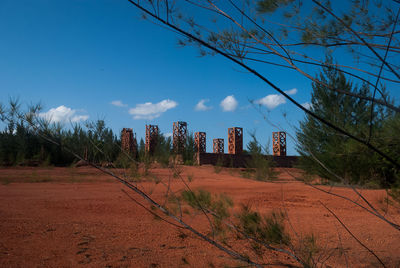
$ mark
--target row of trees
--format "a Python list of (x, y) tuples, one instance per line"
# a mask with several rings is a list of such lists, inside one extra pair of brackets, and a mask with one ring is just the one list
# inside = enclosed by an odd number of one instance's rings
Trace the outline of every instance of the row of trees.
[[(7, 126), (4, 130), (0, 132), (0, 165), (54, 165), (63, 166), (70, 165), (77, 161), (76, 157), (71, 154), (69, 150), (73, 151), (85, 158), (97, 163), (108, 161), (111, 162), (115, 160), (120, 152), (120, 141), (110, 128), (106, 127), (105, 122), (102, 120), (87, 124), (86, 129), (76, 123), (71, 129), (65, 130), (58, 124), (47, 124), (46, 128), (36, 132), (27, 122), (22, 119), (14, 119), (7, 122)], [(61, 147), (43, 138), (49, 137), (61, 145)]]
[[(151, 156), (145, 153), (145, 144), (143, 139), (139, 140), (137, 153), (129, 154), (121, 151), (121, 141), (117, 135), (105, 124), (104, 120), (98, 120), (94, 122), (88, 122), (83, 125), (77, 124), (73, 125), (71, 129), (65, 129), (59, 124), (53, 124), (37, 117), (34, 119), (40, 121), (41, 128), (37, 128), (28, 121), (26, 117), (29, 113), (22, 113), (18, 110), (11, 111), (16, 106), (12, 100), (9, 109), (4, 109), (2, 121), (7, 124), (3, 131), (0, 131), (0, 166), (25, 165), (45, 165), (68, 166), (77, 162), (79, 159), (70, 152), (73, 152), (90, 161), (97, 164), (112, 163), (119, 167), (128, 167), (132, 161), (147, 162), (151, 162), (155, 161), (164, 165), (168, 165), (170, 158), (173, 154), (171, 137), (166, 137), (161, 134), (158, 135), (154, 153)], [(195, 150), (194, 147), (194, 139), (192, 133), (187, 137), (185, 148), (182, 153), (182, 159), (185, 164), (192, 165)], [(48, 138), (56, 142), (51, 142)]]

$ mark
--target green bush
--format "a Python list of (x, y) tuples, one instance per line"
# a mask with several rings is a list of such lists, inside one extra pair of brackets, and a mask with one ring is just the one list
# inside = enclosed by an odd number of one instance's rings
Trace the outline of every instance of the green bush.
[(216, 164), (214, 166), (214, 172), (218, 174), (219, 173), (222, 171), (223, 165), (224, 164), (223, 161), (223, 157), (219, 156), (218, 157)]
[(184, 165), (194, 165), (195, 148), (194, 143), (194, 139), (192, 131), (187, 137), (185, 146), (183, 150), (182, 155)]
[(224, 238), (227, 228), (223, 224), (223, 220), (230, 216), (229, 209), (231, 207), (233, 207), (233, 203), (232, 199), (228, 196), (224, 194), (216, 195), (212, 196), (210, 192), (201, 189), (194, 191), (182, 191), (181, 197), (188, 205), (195, 209), (199, 211), (204, 211), (212, 214), (213, 223), (213, 235), (218, 235)]
[(117, 168), (128, 168), (130, 165), (132, 161), (128, 155), (127, 155), (123, 152), (121, 152), (118, 156), (114, 162), (114, 166)]
[(400, 187), (392, 187), (389, 191), (388, 193), (392, 199), (398, 203), (399, 205), (400, 203)]
[(263, 216), (257, 212), (251, 210), (250, 206), (242, 205), (241, 211), (236, 215), (239, 221), (239, 225), (240, 229), (244, 234), (254, 238), (258, 240), (263, 243), (270, 244), (279, 244), (288, 245), (291, 239), (288, 233), (287, 234), (284, 226), (285, 214), (280, 211), (272, 211), (269, 215)]
[(317, 244), (317, 240), (314, 234), (310, 234), (300, 239), (298, 248), (296, 251), (299, 257), (302, 261), (303, 262), (303, 266), (306, 268), (316, 267), (316, 263), (315, 258), (317, 253), (321, 251)]
[[(263, 150), (262, 146), (258, 142), (255, 136), (255, 133), (251, 133), (252, 139), (247, 146), (247, 150), (251, 157), (246, 164), (246, 170), (242, 174), (243, 177), (248, 178), (253, 178), (256, 180), (263, 181), (272, 180), (276, 177), (276, 173), (273, 168), (274, 164), (272, 159), (270, 156), (262, 154)], [(267, 148), (263, 151), (267, 153)]]

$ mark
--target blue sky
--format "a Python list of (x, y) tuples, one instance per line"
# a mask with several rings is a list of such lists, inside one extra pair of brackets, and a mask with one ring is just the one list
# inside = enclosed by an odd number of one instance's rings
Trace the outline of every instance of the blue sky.
[[(124, 127), (132, 127), (139, 138), (144, 137), (145, 124), (158, 124), (162, 133), (171, 133), (173, 121), (187, 121), (189, 131), (207, 131), (207, 151), (212, 151), (212, 138), (227, 138), (227, 128), (235, 126), (244, 127), (244, 144), (250, 140), (248, 131), (256, 131), (256, 136), (262, 144), (266, 144), (273, 131), (279, 130), (266, 123), (260, 115), (250, 104), (248, 100), (259, 100), (260, 104), (269, 105), (283, 101), (277, 96), (266, 96), (277, 93), (264, 83), (220, 56), (200, 57), (196, 47), (178, 47), (176, 35), (142, 19), (139, 12), (127, 1), (94, 1), (89, 0), (55, 1), (50, 0), (26, 1), (2, 0), (0, 4), (0, 102), (7, 102), (10, 97), (17, 97), (25, 104), (40, 102), (44, 104), (44, 112), (51, 113), (53, 119), (77, 121), (103, 119), (117, 133)], [(267, 66), (262, 69), (263, 73), (281, 88), (291, 92), (293, 97), (300, 103), (310, 102), (311, 83), (302, 76), (281, 68)], [(287, 102), (274, 107), (262, 107), (272, 121), (293, 132), (281, 114), (285, 113), (295, 127), (305, 114)], [(293, 143), (288, 140), (288, 154), (295, 154)], [(202, 100), (203, 106), (196, 110), (196, 106)]]

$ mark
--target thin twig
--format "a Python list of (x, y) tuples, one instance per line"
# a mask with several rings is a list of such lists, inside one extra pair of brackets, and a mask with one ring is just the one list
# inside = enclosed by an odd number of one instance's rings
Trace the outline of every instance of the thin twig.
[(333, 211), (328, 208), (325, 204), (320, 201), (319, 201), (321, 205), (325, 207), (336, 219), (350, 235), (363, 247), (369, 252), (381, 263), (382, 267), (386, 267), (385, 265), (380, 258), (376, 255), (374, 251), (373, 251), (369, 248), (356, 237), (348, 228), (339, 218)]

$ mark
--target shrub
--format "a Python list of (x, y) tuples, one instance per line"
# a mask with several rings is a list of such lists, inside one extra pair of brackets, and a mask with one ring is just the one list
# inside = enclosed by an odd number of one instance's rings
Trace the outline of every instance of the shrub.
[(400, 203), (400, 187), (392, 187), (388, 192), (388, 193), (393, 200), (396, 201), (399, 205)]
[(223, 158), (219, 156), (217, 160), (217, 162), (214, 166), (214, 172), (218, 174), (219, 173), (222, 171), (223, 163)]
[(285, 215), (282, 211), (272, 211), (269, 215), (263, 216), (257, 212), (251, 210), (250, 206), (243, 205), (240, 212), (236, 216), (239, 220), (239, 226), (241, 231), (246, 235), (254, 238), (264, 243), (269, 244), (281, 244), (288, 245), (290, 241), (290, 236), (286, 233), (284, 225)]
[(307, 235), (299, 241), (299, 249), (297, 250), (298, 254), (301, 259), (303, 263), (304, 267), (315, 267), (316, 265), (314, 260), (316, 255), (320, 250), (317, 244), (316, 238), (314, 234), (309, 234), (311, 235)]
[(211, 213), (213, 221), (213, 235), (218, 235), (224, 238), (225, 233), (227, 229), (223, 225), (222, 221), (230, 216), (229, 208), (233, 206), (233, 202), (231, 198), (224, 194), (216, 195), (212, 196), (210, 192), (201, 189), (196, 191), (183, 191), (181, 195), (183, 200), (191, 207), (197, 210), (203, 210), (207, 212)]
[[(247, 161), (246, 165), (247, 169), (242, 175), (246, 177), (254, 178), (255, 180), (264, 181), (271, 180), (276, 178), (276, 173), (273, 169), (273, 161), (270, 156), (266, 156), (262, 154), (263, 148), (258, 142), (255, 136), (255, 133), (251, 133), (252, 139), (248, 144), (247, 149), (251, 156), (250, 160)], [(263, 150), (267, 152), (267, 149)]]
[(163, 167), (167, 167), (169, 163), (169, 161), (171, 154), (171, 146), (172, 142), (171, 141), (171, 137), (166, 138), (163, 134), (159, 134), (157, 138), (157, 142), (153, 156), (154, 160), (161, 164)]
[(114, 166), (118, 168), (125, 168), (129, 167), (132, 161), (129, 157), (128, 155), (127, 155), (123, 152), (121, 152), (118, 156), (116, 160), (114, 162)]
[(187, 135), (186, 143), (184, 149), (182, 153), (182, 156), (184, 165), (194, 165), (195, 148), (194, 144), (194, 140), (193, 133), (189, 133), (191, 134)]

